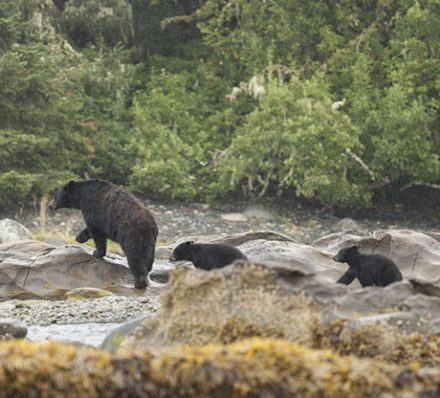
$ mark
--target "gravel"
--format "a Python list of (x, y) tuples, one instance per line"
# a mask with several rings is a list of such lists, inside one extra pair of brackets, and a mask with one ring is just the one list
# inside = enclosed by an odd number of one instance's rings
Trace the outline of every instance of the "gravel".
[(226, 209), (218, 209), (212, 208), (208, 205), (199, 203), (185, 204), (159, 204), (149, 203), (148, 207), (157, 220), (159, 227), (159, 240), (163, 242), (173, 242), (178, 238), (189, 236), (202, 235), (227, 234), (235, 234), (248, 231), (269, 230), (282, 233), (286, 233), (286, 223), (282, 218), (278, 217), (271, 221), (255, 219), (250, 218), (245, 221), (227, 221), (221, 217), (229, 213)]
[(0, 311), (2, 318), (8, 318), (19, 319), (27, 325), (33, 325), (44, 326), (56, 324), (108, 323), (119, 323), (136, 318), (148, 312), (155, 312), (159, 305), (158, 297), (139, 297), (110, 296), (102, 298), (77, 300), (43, 301), (31, 300), (27, 301), (15, 300), (11, 300), (0, 303)]

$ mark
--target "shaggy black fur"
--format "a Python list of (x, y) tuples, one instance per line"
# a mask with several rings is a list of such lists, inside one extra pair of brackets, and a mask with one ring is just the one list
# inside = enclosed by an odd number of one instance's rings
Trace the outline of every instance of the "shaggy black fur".
[(349, 285), (356, 277), (362, 286), (386, 286), (394, 282), (402, 280), (402, 275), (399, 269), (391, 259), (382, 255), (371, 255), (361, 254), (356, 246), (352, 246), (341, 250), (333, 257), (335, 261), (348, 263), (349, 269), (339, 278), (337, 282)]
[(110, 239), (119, 243), (127, 257), (127, 261), (135, 279), (135, 288), (146, 288), (146, 276), (151, 269), (154, 260), (155, 246), (158, 230), (157, 225), (152, 215), (136, 197), (108, 181), (96, 179), (78, 182), (71, 181), (56, 191), (53, 199), (48, 206), (52, 209), (69, 208), (80, 209), (87, 227), (75, 238), (82, 243), (92, 237), (96, 246), (94, 256), (101, 259), (106, 253), (106, 240)]
[(220, 268), (229, 264), (238, 259), (247, 259), (247, 257), (236, 248), (234, 247), (223, 244), (196, 244), (190, 240), (179, 245), (175, 248), (171, 257), (170, 256), (170, 261), (178, 261), (185, 260), (190, 261), (198, 268), (209, 270), (216, 268)]

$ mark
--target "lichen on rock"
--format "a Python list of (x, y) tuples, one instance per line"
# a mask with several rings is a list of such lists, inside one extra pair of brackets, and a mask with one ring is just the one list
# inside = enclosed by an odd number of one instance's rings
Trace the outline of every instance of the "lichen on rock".
[(422, 334), (417, 332), (407, 333), (399, 327), (395, 327), (384, 322), (352, 324), (350, 319), (342, 319), (326, 325), (319, 325), (316, 330), (314, 348), (327, 349), (342, 355), (354, 355), (358, 357), (366, 357), (380, 359), (389, 363), (401, 364), (408, 364), (415, 363), (426, 368), (431, 367), (438, 368), (440, 364), (440, 335), (431, 333)]
[(404, 366), (392, 365), (378, 360), (339, 356), (328, 350), (311, 350), (286, 340), (252, 338), (228, 345), (207, 345), (200, 347), (180, 346), (147, 351), (141, 355), (112, 356), (108, 353), (94, 349), (56, 343), (30, 343), (25, 341), (0, 343), (0, 398), (39, 396), (48, 398), (62, 396), (66, 398), (84, 396), (91, 397), (204, 397), (265, 397), (300, 396), (305, 398), (408, 397), (433, 397), (440, 392), (440, 370), (433, 370), (428, 373), (415, 364)]
[(313, 337), (312, 332), (320, 316), (320, 306), (311, 298), (303, 294), (291, 294), (276, 283), (277, 273), (269, 268), (251, 264), (236, 264), (225, 269), (214, 271), (189, 270), (185, 268), (178, 269), (172, 273), (170, 289), (161, 295), (161, 308), (156, 317), (141, 322), (128, 338), (124, 340), (122, 350), (142, 350), (142, 347), (157, 347), (165, 345), (187, 344), (198, 346), (210, 343), (229, 343), (246, 337), (257, 336), (262, 337), (283, 338), (302, 343), (310, 343)]

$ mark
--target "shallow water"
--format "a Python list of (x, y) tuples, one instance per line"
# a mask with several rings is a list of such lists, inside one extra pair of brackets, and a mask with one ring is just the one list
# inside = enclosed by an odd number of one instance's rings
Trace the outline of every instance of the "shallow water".
[(28, 327), (27, 339), (33, 341), (40, 341), (53, 340), (75, 342), (91, 345), (96, 347), (100, 345), (107, 335), (116, 327), (120, 325), (120, 323), (83, 323), (81, 324), (55, 324), (47, 326), (32, 326)]

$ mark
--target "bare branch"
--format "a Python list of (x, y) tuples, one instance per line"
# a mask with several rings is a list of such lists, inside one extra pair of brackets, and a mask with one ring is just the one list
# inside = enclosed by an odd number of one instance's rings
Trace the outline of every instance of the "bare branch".
[(376, 181), (376, 177), (374, 173), (359, 156), (352, 152), (350, 148), (345, 148), (346, 153), (362, 167), (370, 176), (373, 181)]
[(405, 185), (400, 188), (401, 191), (404, 190), (408, 189), (415, 186), (420, 186), (427, 187), (440, 190), (440, 184), (427, 183), (420, 181), (415, 181)]

